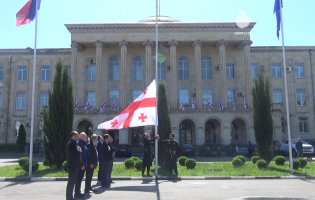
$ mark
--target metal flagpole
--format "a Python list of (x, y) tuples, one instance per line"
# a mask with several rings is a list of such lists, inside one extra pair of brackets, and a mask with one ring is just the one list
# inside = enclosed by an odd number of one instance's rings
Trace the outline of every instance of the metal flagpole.
[(31, 178), (32, 174), (32, 169), (33, 151), (33, 141), (34, 123), (34, 118), (35, 100), (35, 87), (36, 63), (36, 55), (37, 37), (37, 23), (38, 5), (38, 0), (36, 0), (35, 23), (35, 33), (34, 52), (33, 69), (33, 73), (32, 92), (32, 99), (31, 118), (31, 125), (30, 142), (30, 146), (29, 165), (29, 175)]
[[(156, 51), (155, 62), (156, 60), (155, 66), (156, 66), (155, 70), (155, 74), (156, 90), (156, 116), (158, 116), (158, 22), (157, 24), (158, 18), (158, 4), (159, 0), (156, 0)], [(155, 174), (157, 180), (158, 174), (158, 142), (159, 141), (155, 140)], [(156, 137), (158, 134), (157, 121), (158, 123), (158, 117), (156, 117), (155, 132)]]
[(289, 111), (288, 94), (287, 82), (286, 65), (286, 61), (284, 43), (284, 35), (283, 26), (282, 7), (282, 0), (279, 0), (280, 8), (280, 21), (281, 25), (282, 41), (283, 62), (284, 76), (285, 94), (286, 113), (287, 123), (288, 137), (289, 149), (290, 169), (292, 175), (293, 173), (293, 169), (292, 150), (291, 136), (290, 125)]

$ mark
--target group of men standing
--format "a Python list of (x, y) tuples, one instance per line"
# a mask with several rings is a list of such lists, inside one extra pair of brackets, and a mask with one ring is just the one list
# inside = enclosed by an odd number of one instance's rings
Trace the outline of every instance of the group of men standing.
[(83, 132), (79, 134), (74, 130), (70, 135), (71, 138), (67, 146), (67, 160), (68, 182), (66, 192), (66, 200), (73, 200), (73, 190), (75, 191), (74, 198), (83, 198), (85, 195), (81, 191), (81, 184), (85, 173), (86, 173), (86, 177), (84, 193), (97, 192), (92, 188), (91, 183), (94, 171), (99, 163), (98, 181), (100, 181), (103, 188), (109, 188), (112, 182), (111, 179), (111, 175), (113, 163), (115, 159), (115, 150), (112, 144), (113, 140), (111, 136), (107, 134), (104, 135), (104, 137), (93, 134), (90, 139), (90, 143), (87, 144), (88, 139), (87, 135)]

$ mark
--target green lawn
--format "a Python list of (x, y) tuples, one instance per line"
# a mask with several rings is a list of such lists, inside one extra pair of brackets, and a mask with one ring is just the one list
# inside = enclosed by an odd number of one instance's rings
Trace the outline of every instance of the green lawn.
[[(198, 163), (195, 170), (187, 170), (185, 166), (178, 165), (179, 176), (290, 176), (290, 169), (287, 161), (284, 166), (277, 166), (273, 161), (266, 170), (259, 170), (256, 165), (255, 165), (250, 162), (246, 162), (245, 165), (239, 168), (234, 168), (230, 162), (217, 162), (213, 163)], [(57, 169), (44, 166), (40, 163), (39, 168), (36, 172), (32, 173), (34, 177), (67, 177), (67, 173)], [(18, 165), (12, 165), (10, 166), (0, 167), (0, 177), (21, 177), (29, 175)], [(141, 172), (140, 172), (135, 169), (126, 169), (123, 163), (119, 163), (114, 165), (113, 169), (112, 176), (141, 176)], [(307, 166), (303, 169), (296, 170), (294, 175), (302, 176), (306, 176), (315, 175), (315, 163), (308, 162)], [(163, 175), (166, 176), (170, 175), (168, 171), (163, 170), (159, 169), (159, 175)], [(94, 173), (94, 177), (98, 177), (97, 176), (98, 167)], [(154, 165), (151, 169), (151, 174), (154, 174)]]

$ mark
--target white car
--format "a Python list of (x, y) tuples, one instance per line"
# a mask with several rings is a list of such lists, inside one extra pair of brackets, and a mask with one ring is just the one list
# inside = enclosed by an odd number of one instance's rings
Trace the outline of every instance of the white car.
[[(314, 149), (312, 145), (308, 144), (306, 141), (302, 141), (303, 151), (303, 155), (305, 156), (312, 155), (314, 153)], [(292, 156), (295, 157), (297, 156), (296, 143), (299, 140), (297, 139), (291, 139), (292, 149)], [(284, 154), (289, 154), (289, 148), (288, 139), (287, 139), (283, 141), (282, 145), (282, 149)]]

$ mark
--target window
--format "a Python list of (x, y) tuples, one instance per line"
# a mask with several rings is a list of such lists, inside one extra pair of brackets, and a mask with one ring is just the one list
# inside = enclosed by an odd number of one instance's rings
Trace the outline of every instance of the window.
[(234, 78), (234, 64), (226, 64), (226, 74), (227, 78)]
[(165, 63), (166, 58), (163, 56), (159, 56), (158, 65), (158, 80), (165, 80), (166, 78), (166, 61)]
[(252, 63), (251, 66), (251, 74), (252, 78), (257, 78), (257, 71), (258, 73), (257, 68), (257, 63)]
[(273, 92), (273, 103), (283, 103), (282, 92), (282, 90), (280, 89), (274, 89)]
[(201, 74), (202, 72), (202, 80), (208, 80), (212, 79), (212, 71), (211, 60), (209, 56), (203, 56), (201, 60), (201, 65), (202, 69)]
[(304, 78), (304, 63), (295, 63), (295, 77), (298, 78)]
[(281, 64), (279, 63), (272, 63), (272, 77), (275, 78), (281, 78)]
[(188, 80), (189, 78), (189, 65), (188, 58), (185, 56), (181, 56), (179, 59), (179, 80)]
[(40, 109), (44, 108), (42, 107), (44, 106), (48, 106), (49, 100), (49, 93), (47, 92), (41, 92), (40, 95)]
[(297, 89), (297, 105), (300, 106), (305, 106), (306, 104), (306, 94), (305, 89)]
[(212, 104), (213, 103), (212, 100), (212, 89), (202, 89), (202, 92), (203, 104), (207, 104), (209, 100)]
[(305, 117), (299, 117), (299, 132), (302, 133), (308, 133), (308, 125), (307, 118)]
[(136, 56), (133, 60), (133, 80), (142, 80), (142, 60), (140, 56)]
[(3, 79), (4, 71), (4, 67), (0, 67), (0, 87), (3, 87)]
[(41, 69), (41, 80), (44, 81), (50, 81), (50, 66), (42, 66)]
[(68, 72), (69, 79), (71, 79), (71, 66), (65, 66), (65, 70), (66, 68)]
[(230, 105), (234, 103), (235, 103), (235, 90), (227, 90), (227, 92), (228, 104)]
[(95, 107), (95, 92), (87, 92), (87, 102), (89, 102), (89, 105), (93, 107)]
[(179, 89), (179, 101), (180, 105), (182, 101), (185, 105), (189, 104), (189, 90), (187, 89)]
[(110, 95), (109, 94), (110, 98), (110, 105), (113, 105), (114, 101), (117, 107), (119, 104), (119, 90), (111, 90), (109, 91)]
[(132, 92), (133, 98), (132, 99), (133, 101), (137, 99), (135, 98), (137, 98), (141, 95), (143, 91), (141, 90), (133, 90)]
[(180, 144), (192, 144), (192, 129), (191, 125), (187, 122), (182, 122), (180, 125)]
[(27, 79), (27, 67), (25, 66), (21, 66), (19, 67), (18, 68), (18, 81), (26, 81)]
[(116, 57), (112, 57), (110, 60), (110, 81), (119, 81), (119, 59)]
[(88, 65), (87, 68), (87, 80), (95, 80), (96, 74), (96, 66), (90, 65)]
[(216, 142), (216, 138), (215, 125), (211, 122), (208, 121), (205, 126), (205, 142), (208, 143), (215, 144)]
[(281, 125), (282, 133), (286, 132), (285, 131), (285, 121), (283, 117), (281, 119)]
[(2, 93), (0, 93), (0, 109), (2, 109)]
[(17, 93), (16, 96), (16, 110), (25, 110), (26, 98), (26, 93), (24, 92), (20, 92), (22, 93)]

